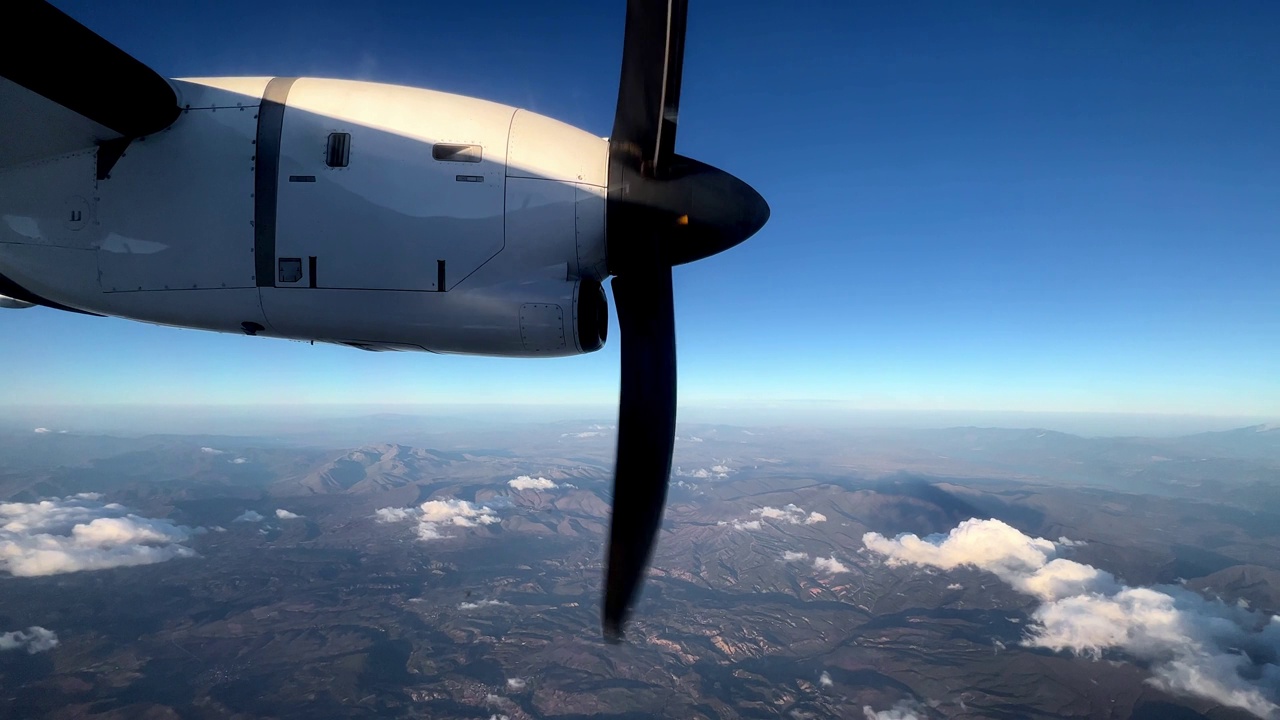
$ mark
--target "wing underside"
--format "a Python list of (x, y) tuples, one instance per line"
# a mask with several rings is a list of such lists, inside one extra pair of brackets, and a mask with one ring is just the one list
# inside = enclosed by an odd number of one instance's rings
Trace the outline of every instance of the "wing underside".
[(10, 0), (3, 11), (10, 42), (0, 43), (0, 169), (91, 147), (110, 141), (134, 139), (166, 128), (175, 120), (180, 111), (174, 89), (162, 76), (43, 0)]

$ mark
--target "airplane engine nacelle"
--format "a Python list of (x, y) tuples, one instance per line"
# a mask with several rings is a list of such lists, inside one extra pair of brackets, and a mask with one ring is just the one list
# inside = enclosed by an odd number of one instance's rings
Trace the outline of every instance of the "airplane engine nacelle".
[[(564, 356), (592, 352), (602, 347), (607, 336), (608, 310), (603, 290), (599, 284), (590, 280), (559, 281), (545, 280), (482, 288), (453, 293), (454, 299), (441, 318), (441, 325), (430, 329), (427, 349), (442, 352), (476, 353), (479, 346), (487, 348), (485, 354), (509, 356)], [(448, 341), (456, 337), (456, 345)]]
[[(525, 110), (452, 94), (374, 83), (310, 78), (257, 77), (173, 80), (182, 110), (171, 126), (115, 150), (92, 148), (15, 168), (0, 168), (0, 291), (10, 286), (70, 308), (161, 324), (379, 349), (528, 357), (573, 355), (597, 350), (605, 338), (607, 307), (598, 281), (605, 276), (608, 143), (599, 137)], [(0, 308), (23, 307), (24, 301), (0, 297)]]
[[(544, 279), (438, 292), (409, 292), (316, 290), (306, 294), (283, 295), (274, 307), (273, 326), (276, 332), (294, 338), (313, 338), (368, 350), (422, 350), (441, 353), (477, 354), (514, 357), (558, 357), (592, 352), (602, 347), (607, 334), (608, 308), (602, 288), (596, 281)], [(351, 335), (335, 334), (334, 328), (351, 328)]]

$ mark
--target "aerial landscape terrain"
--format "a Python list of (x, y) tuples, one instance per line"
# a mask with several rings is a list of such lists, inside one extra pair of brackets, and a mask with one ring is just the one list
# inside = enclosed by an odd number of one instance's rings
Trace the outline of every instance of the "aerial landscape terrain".
[(608, 421), (470, 424), (378, 415), (299, 430), (251, 435), (135, 434), (9, 426), (0, 436), (0, 716), (63, 718), (737, 718), (1272, 718), (1280, 716), (1280, 429), (1264, 426), (1172, 437), (1087, 437), (1035, 428), (850, 429), (681, 424), (664, 527), (646, 586), (623, 645), (606, 645), (599, 630), (602, 557), (608, 525), (615, 431)]
[(0, 480), (0, 720), (1280, 720), (1280, 0), (1232, 2), (744, 2), (733, 0), (158, 2), (19, 0), (5, 4), (9, 46), (0, 56)]
[(166, 2), (19, 0), (5, 5), (10, 50), (0, 60), (0, 475), (0, 720), (1280, 720), (1280, 2), (748, 2), (721, 0)]

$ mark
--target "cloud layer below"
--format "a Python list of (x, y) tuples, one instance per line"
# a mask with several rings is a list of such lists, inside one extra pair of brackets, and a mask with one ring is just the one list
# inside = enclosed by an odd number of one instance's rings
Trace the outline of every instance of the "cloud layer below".
[(781, 508), (767, 506), (752, 510), (751, 514), (755, 519), (742, 518), (726, 521), (719, 521), (716, 525), (732, 527), (737, 530), (758, 530), (762, 528), (765, 520), (771, 520), (778, 524), (809, 525), (827, 521), (827, 516), (817, 512), (810, 512), (806, 514), (803, 509), (793, 504), (789, 504)]
[(374, 513), (377, 521), (386, 523), (407, 521), (413, 519), (418, 521), (417, 532), (419, 539), (426, 541), (454, 537), (444, 533), (442, 529), (449, 526), (462, 527), (475, 527), (502, 522), (492, 508), (462, 500), (448, 498), (424, 502), (417, 508), (381, 508)]
[(459, 609), (465, 611), (475, 610), (490, 607), (495, 607), (508, 606), (511, 604), (506, 602), (497, 600), (486, 599), (475, 602), (463, 602), (458, 605)]
[(527, 476), (520, 476), (507, 482), (511, 488), (518, 490), (549, 490), (556, 489), (560, 486), (553, 481), (542, 477), (535, 477)]
[(1136, 588), (1123, 585), (1111, 573), (1055, 555), (1072, 544), (1031, 537), (998, 520), (969, 519), (947, 534), (920, 538), (912, 533), (889, 539), (875, 532), (862, 537), (868, 550), (886, 556), (890, 565), (912, 564), (948, 569), (970, 566), (989, 571), (1018, 590), (1041, 600), (1022, 644), (1098, 658), (1107, 650), (1119, 651), (1150, 664), (1152, 684), (1168, 691), (1204, 697), (1267, 719), (1280, 717), (1277, 694), (1280, 683), (1280, 616), (1269, 616), (1215, 600), (1211, 601), (1181, 587)]
[(825, 558), (819, 557), (814, 559), (813, 566), (816, 570), (833, 574), (849, 572), (849, 568), (844, 564), (832, 556)]
[(13, 631), (0, 634), (0, 651), (8, 650), (25, 649), (30, 655), (50, 650), (59, 644), (57, 636), (54, 632), (39, 626), (32, 626), (23, 631)]
[(103, 504), (96, 494), (88, 493), (69, 497), (49, 499), (33, 503), (0, 503), (0, 568), (16, 576), (40, 576), (71, 572), (157, 563), (180, 557), (195, 556), (194, 550), (180, 544), (190, 538), (192, 530), (167, 520), (141, 517), (116, 503)]

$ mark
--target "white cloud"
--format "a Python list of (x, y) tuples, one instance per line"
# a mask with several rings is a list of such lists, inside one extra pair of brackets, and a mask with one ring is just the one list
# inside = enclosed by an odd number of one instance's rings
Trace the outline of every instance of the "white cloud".
[(819, 682), (822, 687), (832, 687), (834, 683), (828, 671), (822, 671), (819, 678)]
[(226, 452), (221, 450), (216, 449), (211, 447), (202, 447), (200, 450), (203, 454), (218, 455), (226, 454)]
[(922, 720), (921, 709), (917, 703), (909, 700), (904, 700), (897, 703), (888, 710), (876, 711), (870, 706), (863, 706), (864, 720)]
[(286, 520), (291, 519), (299, 519), (304, 516), (282, 509), (276, 509), (275, 514), (278, 519)]
[(492, 714), (489, 720), (510, 720), (509, 716), (504, 714)]
[(233, 519), (233, 522), (259, 522), (264, 520), (264, 516), (257, 512), (252, 510), (246, 510), (245, 512)]
[(585, 432), (567, 433), (563, 433), (560, 437), (583, 438), (590, 438), (605, 435), (605, 433), (600, 431), (583, 431)]
[(946, 589), (951, 590), (963, 590), (963, 585), (959, 583), (950, 583)]
[(550, 480), (543, 477), (533, 477), (525, 475), (526, 476), (520, 476), (512, 480), (508, 481), (508, 485), (514, 489), (519, 490), (549, 490), (559, 488), (558, 484)]
[(18, 649), (25, 649), (30, 655), (50, 650), (59, 644), (57, 636), (54, 632), (39, 626), (31, 626), (25, 631), (13, 631), (0, 634), (0, 651)]
[(501, 521), (490, 507), (478, 506), (468, 501), (449, 498), (424, 502), (420, 507), (423, 521), (467, 527), (497, 523)]
[(890, 565), (908, 563), (949, 569), (968, 565), (992, 572), (1015, 588), (1043, 601), (1034, 614), (1022, 644), (1099, 658), (1108, 650), (1120, 651), (1149, 664), (1153, 676), (1149, 682), (1168, 691), (1196, 695), (1267, 718), (1280, 715), (1276, 688), (1280, 686), (1280, 666), (1266, 661), (1280, 653), (1280, 616), (1271, 616), (1203, 597), (1180, 587), (1135, 588), (1122, 585), (1108, 572), (1056, 556), (1060, 545), (1046, 539), (1029, 537), (1000, 521), (971, 519), (946, 534), (921, 538), (909, 534), (890, 540), (874, 532), (863, 536), (868, 549), (888, 557)]
[(378, 522), (395, 522), (413, 519), (418, 519), (417, 532), (419, 539), (426, 541), (454, 537), (441, 531), (442, 526), (474, 527), (502, 522), (491, 507), (474, 504), (468, 501), (447, 498), (424, 502), (417, 508), (381, 508), (374, 513)]
[(756, 507), (756, 510), (751, 511), (751, 515), (758, 515), (766, 520), (784, 520), (790, 523), (798, 523), (796, 519), (803, 511), (794, 505), (788, 505), (784, 507), (770, 507), (767, 504), (763, 507)]
[(459, 609), (464, 611), (480, 609), (485, 607), (506, 606), (510, 606), (510, 603), (496, 600), (480, 600), (476, 602), (464, 602), (459, 604)]
[(40, 576), (71, 572), (156, 563), (179, 557), (191, 557), (196, 553), (181, 543), (189, 539), (193, 531), (168, 520), (140, 517), (117, 503), (102, 504), (94, 493), (29, 503), (0, 503), (0, 568), (16, 576)]
[(751, 521), (737, 520), (729, 521), (718, 521), (716, 525), (723, 526), (730, 526), (736, 530), (748, 530), (752, 531), (761, 529), (762, 523), (758, 520)]
[(784, 551), (783, 556), (783, 561), (788, 562), (808, 560), (809, 556), (807, 552)]
[(687, 477), (698, 479), (724, 479), (730, 477), (728, 476), (736, 471), (721, 462), (709, 468), (700, 468), (689, 471), (685, 471), (682, 467), (677, 466), (673, 474), (676, 476)]
[[(789, 504), (781, 508), (767, 506), (752, 510), (752, 514), (764, 520), (773, 520), (781, 523), (798, 525), (802, 524), (809, 525), (827, 521), (827, 517), (821, 513), (813, 512), (806, 514), (803, 509), (793, 504)], [(760, 520), (747, 521), (743, 519), (728, 521), (718, 521), (718, 525), (728, 525), (738, 530), (758, 530), (762, 526)]]
[(1040, 538), (1030, 538), (1001, 521), (971, 519), (963, 522), (946, 536), (932, 535), (922, 539), (913, 534), (904, 534), (891, 541), (874, 532), (864, 534), (864, 545), (874, 552), (888, 556), (890, 565), (909, 564), (929, 565), (949, 570), (962, 565), (975, 565), (996, 573), (1010, 575), (1025, 574), (1044, 566), (1055, 550), (1053, 542)]
[(33, 432), (37, 434), (48, 434), (52, 432), (50, 429), (42, 427), (36, 427)]
[(244, 464), (249, 462), (247, 458), (241, 457), (237, 457), (230, 462), (233, 464), (239, 465)]
[(814, 559), (813, 565), (816, 570), (832, 573), (842, 573), (851, 571), (848, 567), (833, 557), (824, 558), (819, 557)]
[(428, 522), (420, 522), (417, 528), (417, 535), (420, 540), (427, 541), (451, 538), (452, 536), (440, 532), (439, 527), (436, 523)]
[(806, 516), (803, 509), (793, 504), (789, 504), (781, 508), (767, 506), (753, 510), (751, 513), (765, 519), (772, 519), (791, 524), (813, 524), (826, 521), (826, 516), (813, 511)]
[(178, 539), (186, 540), (190, 532), (185, 530), (175, 534), (170, 527), (164, 527), (168, 522), (157, 522), (133, 516), (121, 518), (106, 517), (95, 519), (86, 524), (77, 524), (71, 530), (71, 538), (84, 545), (103, 547), (135, 543), (152, 544), (163, 544), (169, 542), (174, 535), (179, 535)]
[(376, 510), (375, 517), (378, 522), (387, 523), (403, 521), (410, 519), (416, 516), (414, 509), (410, 508), (400, 508), (387, 507)]
[(516, 678), (508, 678), (507, 683), (508, 690), (519, 691), (524, 689), (527, 685), (526, 679)]

